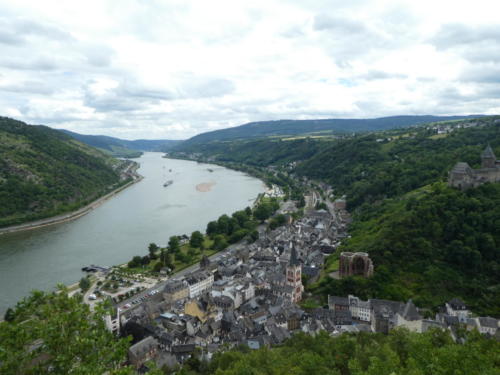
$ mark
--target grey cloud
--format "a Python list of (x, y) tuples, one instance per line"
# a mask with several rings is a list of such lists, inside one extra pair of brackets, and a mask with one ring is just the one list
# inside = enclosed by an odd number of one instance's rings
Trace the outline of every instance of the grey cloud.
[(286, 38), (296, 38), (304, 36), (305, 34), (303, 27), (299, 26), (293, 26), (282, 32), (281, 35)]
[(453, 86), (449, 86), (451, 87), (446, 87), (438, 90), (434, 90), (434, 97), (438, 100), (438, 104), (445, 105), (451, 104), (453, 103), (458, 104), (466, 102), (470, 102), (478, 99), (473, 95), (468, 95), (461, 93), (459, 89)]
[(367, 32), (366, 26), (363, 23), (349, 19), (336, 17), (332, 17), (327, 15), (317, 15), (314, 19), (313, 29), (319, 31), (330, 30), (337, 31), (341, 33), (345, 33), (354, 34), (363, 33)]
[(0, 43), (10, 45), (19, 45), (24, 43), (26, 41), (22, 37), (14, 33), (8, 31), (2, 30), (0, 30)]
[(37, 81), (25, 81), (14, 84), (0, 85), (0, 91), (10, 92), (17, 93), (27, 93), (48, 95), (55, 92), (54, 88), (51, 87), (43, 82)]
[(475, 27), (462, 24), (448, 24), (441, 27), (434, 37), (429, 40), (429, 42), (439, 49), (445, 49), (477, 43), (482, 43), (486, 41), (497, 43), (500, 41), (500, 29), (499, 25), (483, 25)]
[(370, 53), (374, 50), (382, 51), (401, 46), (401, 41), (398, 37), (390, 36), (380, 31), (378, 27), (371, 26), (353, 19), (334, 17), (324, 14), (315, 16), (313, 28), (324, 40), (323, 44), (325, 48), (335, 61), (338, 66), (343, 69), (350, 66), (352, 60), (359, 57)]
[(126, 83), (121, 85), (117, 88), (117, 94), (134, 98), (154, 100), (172, 100), (178, 97), (177, 94), (170, 90), (161, 88), (156, 88), (135, 84)]
[(115, 53), (113, 49), (107, 46), (101, 45), (91, 45), (84, 48), (84, 54), (89, 64), (98, 67), (106, 67), (110, 65), (112, 58)]
[(388, 72), (377, 70), (370, 70), (364, 74), (358, 76), (355, 78), (366, 80), (374, 80), (393, 79), (404, 79), (408, 77), (408, 76), (404, 74)]
[(488, 65), (481, 64), (477, 64), (469, 68), (464, 71), (459, 78), (461, 81), (465, 82), (488, 83), (500, 83), (500, 65), (494, 65), (486, 64)]
[(0, 42), (2, 40), (8, 44), (19, 44), (25, 42), (27, 37), (42, 37), (59, 41), (62, 40), (71, 40), (72, 38), (70, 34), (56, 27), (49, 24), (45, 24), (31, 20), (20, 18), (16, 18), (0, 17)]
[(194, 80), (193, 84), (189, 82), (185, 84), (182, 91), (184, 96), (188, 98), (203, 98), (218, 97), (226, 95), (232, 93), (235, 89), (234, 83), (230, 80), (221, 78), (207, 79), (203, 79)]
[(89, 107), (93, 108), (99, 112), (125, 112), (136, 111), (146, 109), (149, 105), (157, 103), (161, 100), (172, 100), (175, 96), (172, 92), (166, 89), (152, 88), (136, 84), (122, 83), (117, 87), (108, 91), (103, 94), (94, 94), (86, 87), (85, 89), (84, 104)]
[(8, 58), (0, 59), (0, 66), (16, 70), (23, 70), (46, 71), (56, 70), (57, 66), (53, 60), (45, 57), (41, 57), (34, 60), (24, 59), (20, 59)]

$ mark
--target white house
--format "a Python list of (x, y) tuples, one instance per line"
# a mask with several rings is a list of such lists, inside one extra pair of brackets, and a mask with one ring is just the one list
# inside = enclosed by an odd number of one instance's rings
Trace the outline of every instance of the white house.
[(349, 294), (348, 299), (349, 305), (349, 309), (351, 313), (352, 318), (367, 322), (371, 322), (371, 306), (370, 301), (362, 301), (357, 297)]
[(193, 298), (198, 296), (207, 290), (211, 288), (214, 282), (214, 276), (211, 272), (205, 271), (198, 271), (200, 272), (192, 273), (185, 278), (189, 288), (189, 298)]

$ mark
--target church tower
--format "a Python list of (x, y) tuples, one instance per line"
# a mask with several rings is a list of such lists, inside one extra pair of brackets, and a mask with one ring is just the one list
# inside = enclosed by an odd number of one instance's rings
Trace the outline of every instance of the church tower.
[(297, 257), (297, 254), (294, 246), (292, 246), (291, 254), (289, 262), (286, 268), (286, 283), (293, 288), (292, 297), (293, 302), (296, 303), (300, 301), (302, 297), (302, 293), (304, 289), (302, 284), (301, 271), (301, 265)]
[(481, 155), (482, 164), (481, 168), (494, 168), (496, 163), (496, 157), (490, 145), (488, 143), (488, 145)]

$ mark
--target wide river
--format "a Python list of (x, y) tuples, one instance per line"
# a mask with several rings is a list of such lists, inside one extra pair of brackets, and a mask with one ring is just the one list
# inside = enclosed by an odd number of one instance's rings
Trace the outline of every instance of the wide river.
[[(160, 153), (145, 153), (138, 161), (140, 165), (139, 173), (145, 177), (142, 181), (131, 186), (86, 215), (73, 221), (29, 231), (0, 235), (0, 312), (2, 317), (5, 310), (34, 289), (51, 290), (58, 283), (70, 284), (79, 280), (84, 275), (80, 268), (92, 264), (107, 266), (125, 263), (135, 255), (146, 255), (148, 244), (152, 242), (165, 246), (171, 235), (189, 234), (197, 229), (204, 232), (207, 223), (223, 214), (229, 214), (252, 204), (258, 194), (264, 191), (265, 187), (261, 181), (241, 173), (217, 166), (187, 161), (162, 158)], [(196, 186), (203, 183), (211, 189), (205, 192), (197, 190)], [(174, 180), (173, 185), (162, 187), (166, 180)]]

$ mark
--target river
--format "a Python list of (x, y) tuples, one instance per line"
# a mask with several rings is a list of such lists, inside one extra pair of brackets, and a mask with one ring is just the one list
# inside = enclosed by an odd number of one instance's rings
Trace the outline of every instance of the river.
[[(69, 284), (78, 281), (84, 274), (80, 268), (92, 264), (107, 266), (128, 262), (134, 255), (146, 255), (148, 244), (154, 242), (164, 247), (171, 235), (189, 234), (197, 229), (204, 232), (207, 223), (223, 214), (229, 214), (252, 204), (257, 195), (265, 190), (263, 182), (244, 174), (218, 166), (187, 161), (162, 158), (160, 153), (145, 153), (140, 159), (134, 159), (140, 163), (139, 173), (144, 176), (143, 180), (131, 186), (86, 215), (76, 220), (43, 228), (22, 232), (0, 235), (0, 314), (34, 289), (52, 290), (57, 283)], [(195, 188), (200, 184), (209, 190), (204, 192)], [(174, 180), (173, 184), (167, 187), (162, 186), (168, 180)]]

